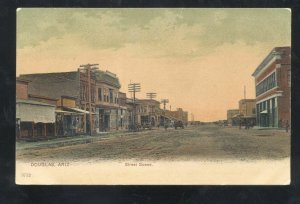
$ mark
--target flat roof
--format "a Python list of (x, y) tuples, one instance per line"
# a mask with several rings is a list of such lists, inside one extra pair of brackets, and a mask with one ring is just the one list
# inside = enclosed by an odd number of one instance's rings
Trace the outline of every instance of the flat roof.
[(50, 104), (37, 101), (31, 100), (17, 99), (16, 98), (16, 103), (30, 104), (35, 105), (45, 106), (49, 106), (56, 107), (55, 105)]

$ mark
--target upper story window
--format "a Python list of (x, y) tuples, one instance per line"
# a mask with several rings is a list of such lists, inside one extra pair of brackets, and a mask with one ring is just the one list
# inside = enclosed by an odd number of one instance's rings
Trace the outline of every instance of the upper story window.
[(109, 102), (112, 103), (113, 103), (113, 90), (111, 89), (109, 89)]
[(274, 71), (273, 73), (266, 78), (257, 85), (256, 86), (256, 96), (258, 96), (273, 88), (277, 86), (277, 84), (276, 75)]
[(101, 101), (102, 101), (102, 88), (98, 88), (98, 100)]

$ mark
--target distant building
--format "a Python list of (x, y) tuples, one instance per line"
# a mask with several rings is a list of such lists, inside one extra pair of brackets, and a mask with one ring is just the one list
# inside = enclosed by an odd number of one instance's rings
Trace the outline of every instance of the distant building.
[(249, 116), (254, 116), (255, 118), (256, 110), (256, 100), (254, 99), (241, 99), (239, 102), (239, 111), (241, 115), (251, 117)]
[(242, 125), (246, 125), (253, 126), (256, 124), (256, 100), (254, 99), (241, 99), (239, 102), (239, 115), (233, 118), (235, 119), (232, 119), (236, 121), (242, 123)]
[(270, 52), (256, 69), (252, 75), (255, 79), (256, 95), (256, 115), (257, 125), (265, 127), (277, 127), (282, 125), (288, 120), (290, 124), (291, 114), (291, 47), (276, 47)]
[[(185, 124), (188, 124), (188, 112), (183, 110), (182, 108), (177, 108), (177, 110), (176, 111), (166, 110), (165, 113), (165, 117), (170, 120), (173, 121), (181, 121)], [(161, 115), (164, 116), (164, 114)], [(163, 110), (162, 111), (163, 113)]]
[(239, 116), (240, 112), (240, 110), (238, 109), (229, 109), (231, 110), (227, 110), (227, 123), (233, 125), (238, 125), (233, 119), (234, 117)]
[(119, 110), (119, 123), (118, 125), (119, 129), (128, 129), (129, 124), (130, 126), (130, 122), (132, 119), (132, 108), (134, 107), (127, 103), (128, 101), (126, 94), (127, 93), (119, 92), (118, 96)]
[(150, 123), (154, 126), (156, 126), (159, 122), (159, 117), (160, 113), (159, 109), (160, 105), (160, 102), (157, 101), (152, 99), (138, 99), (137, 101), (138, 105), (137, 106), (137, 120), (141, 125)]

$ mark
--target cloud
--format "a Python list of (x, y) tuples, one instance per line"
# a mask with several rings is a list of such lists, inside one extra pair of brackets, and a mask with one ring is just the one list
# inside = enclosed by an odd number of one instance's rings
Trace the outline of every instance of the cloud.
[(283, 9), (29, 9), (25, 8), (18, 12), (17, 17), (17, 44), (18, 48), (33, 47), (39, 46), (43, 42), (53, 39), (63, 39), (72, 34), (83, 40), (79, 41), (92, 49), (123, 49), (129, 46), (135, 46), (139, 48), (136, 54), (142, 54), (157, 57), (170, 57), (191, 58), (201, 56), (212, 52), (222, 44), (244, 42), (248, 44), (270, 43), (287, 45), (290, 44), (290, 29), (291, 25), (290, 18), (290, 11)]

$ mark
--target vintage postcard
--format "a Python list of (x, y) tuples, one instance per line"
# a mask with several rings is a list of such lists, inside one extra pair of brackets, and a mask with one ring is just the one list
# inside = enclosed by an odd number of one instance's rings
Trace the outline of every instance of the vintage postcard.
[(137, 184), (152, 185), (286, 185), (290, 184), (291, 98), (291, 9), (212, 9), (160, 8), (138, 9), (18, 8), (16, 12), (17, 18), (16, 117), (16, 184), (36, 184), (133, 185)]

